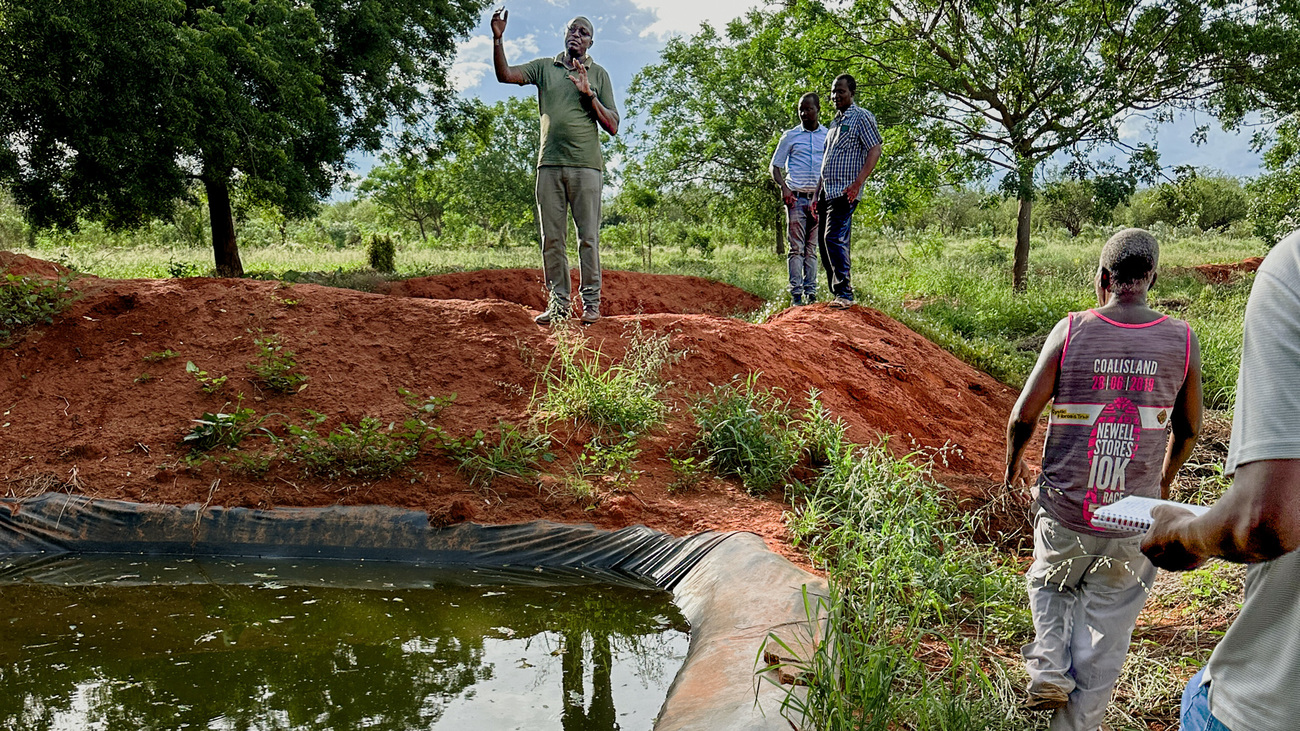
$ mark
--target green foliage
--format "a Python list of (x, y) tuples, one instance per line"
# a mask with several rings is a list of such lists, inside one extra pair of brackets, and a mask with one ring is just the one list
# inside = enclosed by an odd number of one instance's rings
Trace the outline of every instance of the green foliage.
[(152, 352), (142, 357), (142, 361), (149, 363), (157, 363), (172, 359), (180, 354), (168, 348), (161, 351)]
[(198, 276), (200, 272), (200, 268), (195, 264), (186, 262), (177, 261), (173, 259), (168, 261), (167, 270), (168, 276), (174, 278), (185, 278)]
[(1266, 172), (1248, 183), (1247, 190), (1250, 195), (1250, 216), (1254, 233), (1271, 246), (1293, 231), (1300, 228), (1300, 118), (1292, 116), (1282, 122), (1275, 131), (1272, 144), (1265, 152), (1263, 161)]
[(382, 273), (390, 274), (395, 272), (395, 254), (396, 250), (391, 236), (374, 234), (370, 239), (367, 249), (369, 263), (371, 268)]
[(426, 442), (442, 434), (441, 429), (430, 423), (455, 399), (455, 395), (422, 399), (406, 389), (398, 389), (414, 414), (399, 425), (368, 416), (364, 417), (356, 424), (342, 422), (326, 434), (316, 428), (327, 422), (328, 416), (309, 410), (306, 423), (285, 425), (289, 436), (274, 438), (279, 456), (286, 461), (299, 465), (305, 474), (331, 479), (382, 479), (398, 473), (415, 460)]
[(209, 394), (214, 394), (220, 391), (228, 380), (228, 376), (214, 376), (210, 375), (204, 370), (199, 369), (191, 360), (186, 363), (186, 372), (191, 374), (194, 378), (203, 392)]
[(1235, 222), (1245, 220), (1249, 214), (1249, 202), (1246, 192), (1236, 178), (1212, 171), (1201, 171), (1191, 166), (1177, 166), (1175, 181), (1159, 185), (1154, 191), (1155, 201), (1151, 214), (1154, 219), (1177, 225), (1193, 225), (1204, 231), (1225, 230)]
[(234, 241), (231, 200), (271, 205), (290, 218), (306, 216), (342, 177), (351, 149), (378, 150), (391, 122), (411, 130), (445, 106), (450, 96), (447, 73), (457, 38), (474, 26), (483, 1), (453, 0), (433, 4), (414, 0), (374, 3), (281, 0), (177, 3), (88, 0), (1, 0), (0, 9), (0, 105), (0, 139), (24, 141), (0, 150), (0, 176), (35, 225), (76, 228), (79, 214), (120, 230), (176, 214), (178, 201), (191, 199), (194, 178), (201, 180), (210, 205), (218, 273), (236, 276), (242, 271)]
[(600, 477), (616, 485), (629, 485), (639, 478), (640, 472), (633, 469), (633, 463), (642, 451), (636, 445), (635, 435), (628, 437), (603, 438), (599, 436), (595, 437), (585, 445), (574, 466), (575, 473), (582, 478)]
[[(1015, 719), (999, 701), (998, 687), (975, 658), (984, 643), (1021, 641), (1033, 630), (1023, 600), (1022, 580), (1014, 567), (974, 540), (974, 518), (946, 502), (944, 489), (931, 481), (926, 467), (911, 462), (917, 455), (896, 459), (884, 443), (859, 448), (843, 442), (828, 450), (834, 457), (811, 484), (795, 483), (792, 497), (797, 507), (789, 524), (794, 544), (805, 548), (815, 563), (826, 570), (832, 593), (822, 604), (825, 633), (812, 656), (796, 658), (795, 668), (809, 684), (804, 694), (789, 693), (785, 712), (801, 711), (817, 729), (951, 728), (955, 729), (1024, 728), (1024, 719)], [(922, 659), (937, 650), (951, 659), (938, 667)], [(810, 614), (816, 615), (815, 599), (808, 598)], [(960, 628), (978, 628), (975, 638)]]
[(665, 457), (670, 465), (674, 478), (667, 488), (670, 493), (675, 493), (688, 491), (698, 486), (710, 472), (712, 467), (712, 459), (695, 454), (678, 455), (670, 451)]
[(611, 362), (577, 330), (557, 329), (555, 351), (544, 373), (544, 391), (535, 397), (535, 409), (543, 418), (568, 419), (579, 425), (589, 425), (599, 432), (626, 435), (641, 434), (659, 423), (668, 411), (662, 393), (667, 384), (663, 379), (663, 370), (681, 356), (679, 352), (672, 350), (669, 337), (643, 332), (638, 322), (631, 331), (624, 356), (619, 362)]
[(222, 446), (232, 450), (237, 449), (245, 438), (265, 420), (265, 416), (257, 418), (254, 409), (237, 406), (231, 413), (220, 412), (216, 413), (206, 412), (199, 418), (191, 421), (196, 425), (181, 439), (181, 445), (190, 447), (191, 453), (208, 452), (217, 447)]
[(284, 394), (298, 393), (304, 389), (309, 378), (304, 374), (294, 371), (297, 366), (294, 352), (285, 349), (280, 335), (275, 333), (253, 339), (258, 352), (259, 362), (248, 364), (248, 368), (254, 373), (257, 382), (269, 390)]
[(0, 348), (11, 344), (18, 334), (25, 329), (38, 324), (52, 324), (55, 317), (62, 313), (72, 302), (70, 280), (63, 277), (53, 280), (6, 274), (4, 282), (0, 284)]
[(504, 422), (498, 424), (499, 436), (495, 444), (488, 444), (486, 434), (481, 430), (466, 438), (457, 440), (440, 432), (439, 438), (442, 447), (457, 464), (459, 471), (466, 475), (472, 485), (488, 487), (497, 476), (529, 476), (535, 474), (539, 460), (550, 462), (556, 457), (549, 450), (551, 440), (546, 434), (527, 434), (518, 427)]
[(759, 374), (753, 373), (743, 380), (738, 377), (702, 396), (690, 409), (700, 429), (696, 444), (697, 449), (711, 461), (713, 470), (719, 475), (738, 477), (750, 494), (763, 494), (782, 487), (791, 471), (799, 461), (803, 448), (797, 416), (788, 403), (779, 399), (772, 391), (761, 389), (757, 383)]
[(1065, 228), (1073, 236), (1078, 236), (1086, 224), (1100, 225), (1109, 223), (1117, 206), (1127, 202), (1136, 190), (1136, 180), (1131, 174), (1114, 170), (1091, 178), (1084, 177), (1086, 171), (1075, 168), (1073, 172), (1049, 182), (1043, 190), (1044, 218)]

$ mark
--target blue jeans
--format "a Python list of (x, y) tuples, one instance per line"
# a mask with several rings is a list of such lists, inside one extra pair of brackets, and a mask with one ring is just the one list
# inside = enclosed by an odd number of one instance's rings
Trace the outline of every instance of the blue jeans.
[(789, 254), (787, 262), (790, 291), (793, 298), (797, 299), (801, 297), (808, 301), (815, 299), (817, 282), (818, 264), (817, 259), (820, 241), (821, 227), (817, 225), (812, 213), (813, 199), (809, 196), (796, 196), (794, 205), (787, 208)]
[(1209, 684), (1202, 684), (1205, 668), (1203, 667), (1188, 683), (1182, 697), (1180, 718), (1182, 731), (1232, 731), (1227, 726), (1214, 717), (1209, 708)]
[(849, 202), (846, 196), (840, 196), (829, 200), (822, 198), (819, 202), (819, 226), (822, 230), (820, 248), (823, 266), (827, 272), (829, 288), (833, 297), (838, 297), (851, 301), (855, 298), (850, 282), (850, 243), (852, 215), (857, 205), (857, 201)]

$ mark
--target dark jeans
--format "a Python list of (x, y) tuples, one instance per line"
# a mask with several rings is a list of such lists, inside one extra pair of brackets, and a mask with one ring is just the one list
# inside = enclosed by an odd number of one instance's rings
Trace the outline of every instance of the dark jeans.
[(850, 280), (850, 243), (852, 215), (857, 205), (857, 201), (850, 202), (844, 195), (828, 200), (823, 197), (819, 201), (819, 239), (822, 264), (827, 273), (829, 289), (833, 297), (838, 297), (853, 301), (854, 295)]

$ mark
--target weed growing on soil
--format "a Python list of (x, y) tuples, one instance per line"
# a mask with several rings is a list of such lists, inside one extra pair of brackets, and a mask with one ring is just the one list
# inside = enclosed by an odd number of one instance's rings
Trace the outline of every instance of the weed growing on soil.
[(220, 391), (228, 380), (228, 376), (211, 376), (205, 371), (198, 368), (191, 360), (186, 363), (186, 372), (191, 374), (195, 379), (202, 391), (207, 394), (214, 394)]
[(257, 382), (272, 391), (284, 394), (296, 393), (304, 389), (309, 377), (293, 370), (297, 367), (294, 352), (285, 349), (280, 335), (274, 333), (253, 339), (260, 357), (257, 363), (248, 364), (248, 368), (254, 373)]
[(38, 324), (52, 324), (55, 317), (62, 313), (72, 303), (70, 278), (62, 277), (56, 280), (49, 280), (6, 274), (4, 283), (0, 283), (0, 347), (9, 347), (21, 331)]
[(479, 430), (469, 437), (459, 440), (451, 438), (438, 429), (441, 445), (457, 464), (460, 471), (467, 476), (472, 485), (484, 487), (489, 486), (496, 477), (505, 475), (518, 476), (528, 476), (536, 473), (536, 467), (540, 459), (549, 462), (555, 459), (554, 454), (548, 451), (551, 439), (545, 434), (527, 434), (514, 424), (498, 423), (499, 437), (495, 444), (488, 444), (485, 433)]
[(586, 478), (604, 476), (605, 480), (616, 485), (626, 486), (636, 481), (642, 473), (632, 468), (634, 462), (641, 452), (636, 446), (635, 434), (613, 439), (596, 436), (585, 445), (574, 466), (575, 472), (580, 476)]
[(147, 363), (157, 363), (172, 359), (180, 354), (168, 348), (164, 350), (152, 352), (142, 357), (142, 360)]
[(378, 479), (389, 476), (404, 468), (415, 459), (430, 433), (426, 424), (418, 419), (409, 419), (398, 429), (395, 423), (384, 424), (382, 420), (372, 417), (363, 417), (358, 424), (342, 423), (330, 432), (322, 434), (316, 428), (326, 421), (327, 415), (308, 410), (309, 420), (302, 425), (288, 424), (289, 437), (276, 440), (281, 453), (287, 461), (299, 464), (306, 473), (331, 479), (346, 478)]
[(675, 479), (666, 487), (670, 493), (684, 492), (693, 489), (699, 485), (712, 469), (712, 459), (695, 454), (682, 455), (671, 451), (664, 457), (669, 463)]
[(758, 373), (752, 373), (743, 380), (735, 378), (729, 383), (718, 386), (698, 400), (690, 409), (701, 430), (696, 442), (697, 449), (711, 461), (714, 471), (721, 476), (736, 476), (751, 494), (765, 493), (781, 487), (801, 457), (803, 446), (797, 415), (787, 402), (780, 400), (773, 392), (757, 387)]
[(640, 434), (660, 423), (669, 408), (661, 396), (666, 384), (661, 373), (683, 354), (672, 349), (668, 337), (644, 332), (638, 323), (633, 326), (625, 356), (618, 362), (610, 362), (577, 331), (566, 328), (557, 328), (555, 353), (544, 372), (544, 390), (534, 396), (535, 411), (544, 418), (570, 419), (577, 425), (588, 424), (599, 432), (625, 434)]
[(803, 713), (819, 730), (900, 728), (1005, 729), (1025, 727), (1025, 719), (1013, 716), (1006, 677), (986, 671), (978, 653), (986, 642), (1023, 640), (1031, 630), (1020, 578), (1014, 569), (975, 542), (972, 518), (948, 504), (925, 468), (893, 457), (884, 443), (859, 448), (845, 442), (825, 450), (834, 458), (810, 484), (794, 483), (791, 496), (798, 507), (788, 520), (794, 544), (805, 547), (813, 561), (826, 569), (832, 593), (820, 606), (827, 619), (819, 648), (792, 664), (810, 682), (805, 695), (790, 693), (785, 710)]
[(222, 412), (215, 413), (205, 412), (200, 418), (191, 420), (195, 425), (181, 440), (181, 445), (190, 447), (191, 454), (208, 452), (217, 447), (222, 446), (232, 450), (237, 449), (243, 440), (265, 420), (266, 416), (258, 418), (252, 408), (244, 408), (240, 402), (234, 410), (228, 413)]

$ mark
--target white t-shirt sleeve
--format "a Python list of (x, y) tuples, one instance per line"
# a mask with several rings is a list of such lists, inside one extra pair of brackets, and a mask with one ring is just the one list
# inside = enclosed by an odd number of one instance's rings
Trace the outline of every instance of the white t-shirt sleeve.
[(1260, 460), (1300, 458), (1300, 231), (1278, 244), (1258, 272), (1248, 301), (1243, 330), (1243, 348), (1238, 378), (1232, 432), (1225, 473), (1232, 474), (1240, 465)]

